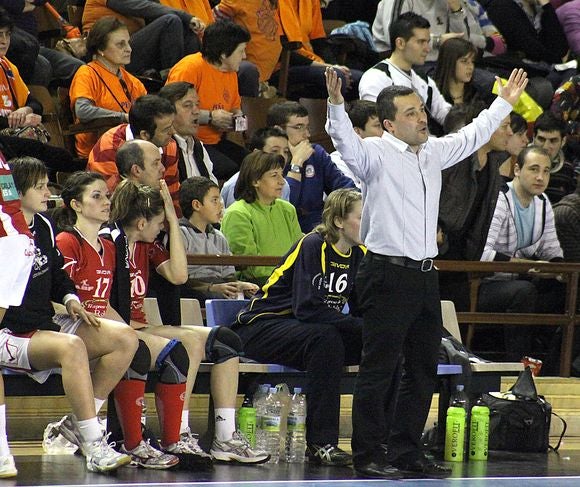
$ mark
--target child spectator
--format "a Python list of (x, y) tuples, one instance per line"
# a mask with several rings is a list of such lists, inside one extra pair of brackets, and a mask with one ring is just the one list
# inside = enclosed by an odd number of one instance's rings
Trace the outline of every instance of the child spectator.
[[(185, 249), (187, 254), (211, 254), (230, 255), (231, 251), (224, 235), (212, 225), (219, 224), (223, 208), (218, 185), (206, 177), (192, 177), (182, 183), (180, 191), (180, 205), (184, 216), (180, 220), (180, 228), (184, 241)], [(188, 281), (182, 288), (182, 296), (198, 298), (203, 303), (205, 299), (220, 298), (237, 299), (241, 295), (245, 297), (252, 297), (258, 289), (258, 285), (237, 280), (235, 276), (235, 268), (231, 266), (212, 266), (188, 265)]]

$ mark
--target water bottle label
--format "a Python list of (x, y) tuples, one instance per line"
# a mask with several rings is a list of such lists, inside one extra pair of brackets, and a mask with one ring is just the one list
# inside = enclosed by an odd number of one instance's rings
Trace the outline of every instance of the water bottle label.
[(261, 419), (262, 428), (264, 431), (279, 432), (280, 430), (280, 426), (281, 420), (280, 416), (276, 416), (264, 415)]
[(289, 415), (287, 419), (287, 430), (290, 432), (305, 432), (305, 425), (306, 417), (303, 415)]

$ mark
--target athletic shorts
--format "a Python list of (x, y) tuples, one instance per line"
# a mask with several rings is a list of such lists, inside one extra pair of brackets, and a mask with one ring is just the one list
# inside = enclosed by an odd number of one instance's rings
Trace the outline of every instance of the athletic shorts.
[(34, 242), (27, 236), (22, 234), (0, 237), (0, 269), (2, 269), (0, 280), (0, 308), (7, 308), (11, 306), (17, 306), (21, 305), (25, 290), (28, 282), (35, 253), (34, 246)]
[[(37, 371), (31, 367), (28, 357), (28, 348), (30, 340), (36, 331), (25, 333), (14, 333), (6, 328), (0, 330), (0, 368), (4, 368), (19, 372), (25, 373), (39, 383), (44, 383), (51, 374), (60, 372), (59, 368)], [(82, 321), (81, 319), (74, 320), (70, 316), (62, 314), (57, 314), (52, 320), (61, 327), (61, 333), (71, 334), (75, 334), (78, 327)]]

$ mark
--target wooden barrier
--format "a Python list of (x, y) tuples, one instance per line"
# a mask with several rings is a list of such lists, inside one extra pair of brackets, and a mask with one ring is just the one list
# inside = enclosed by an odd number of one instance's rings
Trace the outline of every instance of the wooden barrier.
[[(578, 305), (578, 283), (580, 272), (580, 263), (509, 262), (492, 262), (436, 260), (436, 267), (443, 272), (465, 272), (469, 273), (471, 281), (475, 282), (483, 276), (498, 272), (529, 274), (535, 276), (560, 274), (566, 284), (566, 306), (563, 314), (545, 314), (487, 313), (475, 311), (476, 307), (477, 286), (472, 286), (471, 296), (472, 300), (471, 311), (457, 313), (459, 323), (475, 326), (482, 324), (523, 325), (537, 325), (560, 326), (562, 330), (562, 339), (560, 369), (560, 377), (570, 377), (575, 328), (580, 322), (580, 316), (577, 311)], [(273, 256), (208, 255), (197, 254), (187, 256), (188, 264), (195, 265), (229, 265), (240, 267), (260, 265), (277, 265), (281, 257)]]

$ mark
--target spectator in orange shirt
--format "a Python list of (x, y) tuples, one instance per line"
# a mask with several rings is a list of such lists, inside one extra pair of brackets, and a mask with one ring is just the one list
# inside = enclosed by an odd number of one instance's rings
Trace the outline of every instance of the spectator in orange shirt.
[[(326, 67), (330, 65), (319, 54), (326, 38), (326, 34), (322, 22), (321, 5), (319, 0), (279, 0), (280, 16), (283, 31), (290, 42), (300, 42), (303, 46), (291, 54), (288, 78), (288, 84), (290, 93), (289, 98), (304, 96), (311, 98), (327, 98), (324, 74)], [(343, 96), (348, 99), (358, 99), (358, 84), (363, 72), (356, 70), (352, 70), (345, 66), (334, 65), (335, 70), (342, 81), (342, 88)], [(300, 86), (299, 92), (292, 94), (292, 87)]]
[(277, 0), (221, 0), (213, 10), (217, 19), (229, 19), (247, 29), (251, 33), (251, 38), (247, 45), (246, 53), (248, 60), (257, 66), (260, 74), (259, 80), (263, 83), (269, 80), (278, 62), (282, 48), (280, 41), (281, 31)]
[[(198, 19), (202, 24), (204, 29), (215, 21), (214, 15), (209, 0), (159, 0), (162, 5), (182, 10)], [(252, 62), (246, 61), (242, 61), (237, 73), (238, 79), (238, 88), (240, 96), (255, 97), (259, 97), (259, 78), (260, 74), (256, 65)], [(212, 5), (218, 3), (216, 0), (212, 0)], [(251, 36), (254, 37), (253, 31)]]
[(187, 12), (177, 8), (171, 8), (153, 0), (86, 0), (82, 21), (84, 33), (90, 31), (97, 20), (105, 16), (115, 16), (127, 25), (131, 37), (130, 42), (132, 47), (139, 55), (132, 58), (131, 62), (127, 67), (128, 71), (134, 74), (140, 74), (151, 69), (162, 71), (170, 68), (185, 55), (199, 51), (200, 41), (198, 35), (203, 32), (204, 24), (201, 20)]
[(236, 130), (245, 130), (243, 114), (241, 110), (241, 100), (238, 90), (237, 72), (242, 61), (246, 57), (245, 48), (251, 37), (245, 28), (228, 21), (218, 21), (207, 27), (203, 39), (201, 53), (186, 56), (170, 70), (167, 82), (184, 81), (191, 83), (197, 91), (200, 101), (200, 125), (197, 136), (204, 144), (214, 164), (214, 174), (219, 179), (227, 179), (238, 171), (242, 160), (249, 153), (246, 149), (226, 139), (226, 133)]
[[(95, 23), (89, 33), (87, 40), (87, 53), (93, 59), (88, 64), (79, 68), (74, 76), (70, 89), (71, 109), (75, 115), (76, 120), (82, 122), (89, 122), (99, 118), (116, 117), (121, 123), (128, 122), (128, 113), (134, 101), (139, 97), (148, 93), (140, 81), (125, 70), (124, 66), (131, 62), (132, 50), (129, 42), (130, 38), (127, 26), (115, 17), (108, 16), (100, 19)], [(79, 156), (86, 159), (97, 140), (97, 135), (93, 133), (76, 134), (76, 149)]]
[(6, 58), (6, 53), (10, 45), (10, 39), (13, 26), (13, 22), (3, 9), (0, 9), (0, 128), (7, 127), (15, 128), (27, 125), (37, 126), (41, 121), (42, 111), (42, 105), (32, 97), (26, 85), (20, 76), (17, 67)]
[(139, 139), (150, 141), (158, 147), (161, 153), (161, 162), (165, 168), (164, 177), (179, 215), (179, 189), (178, 150), (176, 142), (172, 137), (174, 132), (173, 123), (176, 111), (174, 105), (167, 100), (155, 95), (145, 95), (137, 99), (129, 111), (129, 124), (125, 123), (110, 129), (99, 138), (89, 155), (87, 170), (94, 171), (104, 175), (109, 188), (112, 192), (120, 182), (120, 178), (115, 161), (118, 149), (128, 140)]

